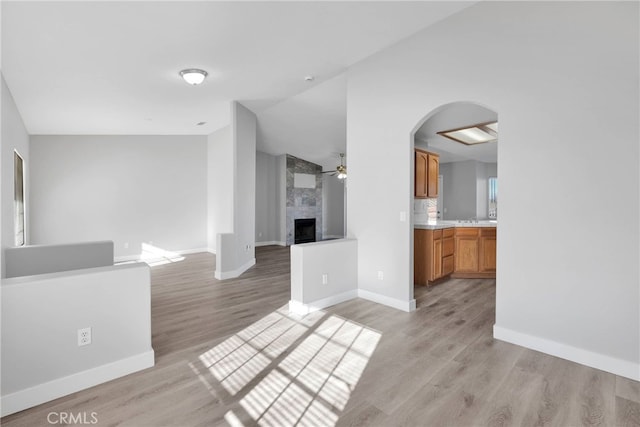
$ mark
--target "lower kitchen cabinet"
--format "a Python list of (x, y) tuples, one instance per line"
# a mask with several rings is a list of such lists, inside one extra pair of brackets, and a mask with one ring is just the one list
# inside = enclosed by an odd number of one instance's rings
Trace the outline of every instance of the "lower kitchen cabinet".
[(448, 229), (431, 230), (419, 229), (415, 229), (414, 234), (414, 283), (417, 285), (426, 285), (430, 282), (437, 280), (452, 273), (454, 269), (454, 228)]
[(460, 227), (455, 229), (455, 265), (453, 277), (462, 278), (494, 278), (496, 271), (496, 228), (490, 227)]

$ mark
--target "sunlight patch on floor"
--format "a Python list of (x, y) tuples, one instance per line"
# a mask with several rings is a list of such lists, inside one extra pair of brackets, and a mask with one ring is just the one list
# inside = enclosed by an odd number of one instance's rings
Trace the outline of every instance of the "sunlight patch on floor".
[[(381, 337), (380, 333), (346, 319), (319, 310), (302, 317), (288, 313), (288, 308), (284, 307), (259, 320), (201, 355), (200, 360), (222, 387), (232, 396), (242, 392), (244, 396), (240, 400), (240, 407), (254, 422), (262, 426), (316, 425), (334, 425), (349, 399)], [(237, 412), (230, 411), (224, 416), (227, 423), (233, 426), (243, 425), (242, 418)], [(277, 360), (285, 351), (289, 352), (283, 359)]]

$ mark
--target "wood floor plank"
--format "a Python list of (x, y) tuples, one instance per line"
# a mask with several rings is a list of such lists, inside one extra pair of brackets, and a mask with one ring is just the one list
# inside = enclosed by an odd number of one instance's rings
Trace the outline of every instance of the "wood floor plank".
[(47, 416), (50, 412), (97, 413), (99, 426), (180, 426), (277, 425), (414, 426), (537, 425), (552, 426), (609, 425), (640, 426), (640, 383), (492, 339), (492, 327), (495, 321), (495, 279), (454, 279), (432, 286), (414, 288), (417, 310), (409, 314), (365, 300), (354, 299), (305, 317), (288, 316), (287, 305), (290, 295), (289, 247), (257, 247), (257, 264), (239, 278), (222, 281), (214, 279), (215, 256), (206, 253), (187, 255), (183, 261), (154, 266), (151, 270), (152, 343), (156, 356), (156, 366), (0, 419), (3, 426), (49, 426)]

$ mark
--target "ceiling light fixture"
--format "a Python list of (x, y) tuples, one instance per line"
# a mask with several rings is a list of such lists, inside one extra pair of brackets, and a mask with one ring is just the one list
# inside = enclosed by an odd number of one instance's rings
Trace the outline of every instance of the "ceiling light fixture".
[(315, 77), (311, 75), (307, 75), (309, 76), (305, 76), (304, 79), (306, 82), (310, 82), (314, 81)]
[(188, 84), (195, 85), (199, 85), (204, 81), (208, 74), (206, 71), (199, 69), (187, 69), (180, 71), (180, 75)]
[(497, 141), (498, 137), (497, 128), (497, 122), (489, 122), (475, 125), (438, 132), (437, 134), (463, 144), (468, 145), (472, 145)]
[(339, 157), (340, 155), (340, 160), (341, 162), (339, 166), (337, 166), (335, 171), (326, 171), (321, 173), (330, 173), (333, 175), (331, 176), (336, 176), (340, 180), (346, 179), (347, 177), (347, 169), (345, 165), (344, 164), (344, 160), (345, 154), (340, 152)]

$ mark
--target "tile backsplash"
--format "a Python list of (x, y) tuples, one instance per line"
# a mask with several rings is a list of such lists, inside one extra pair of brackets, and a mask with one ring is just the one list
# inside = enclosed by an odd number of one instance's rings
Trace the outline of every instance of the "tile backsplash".
[(422, 223), (433, 222), (437, 220), (437, 199), (433, 198), (428, 199), (414, 199), (414, 223)]

